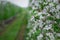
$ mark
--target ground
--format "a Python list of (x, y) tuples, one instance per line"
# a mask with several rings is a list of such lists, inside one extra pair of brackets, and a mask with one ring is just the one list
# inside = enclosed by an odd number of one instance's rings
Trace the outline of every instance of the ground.
[[(26, 18), (26, 13), (19, 13), (17, 16), (16, 20), (14, 20), (11, 24), (5, 25), (7, 26), (5, 31), (0, 35), (0, 40), (18, 40), (16, 39), (21, 40), (22, 39), (23, 40), (24, 32), (26, 27), (26, 23), (25, 16)], [(21, 35), (21, 36), (20, 37), (20, 35)]]

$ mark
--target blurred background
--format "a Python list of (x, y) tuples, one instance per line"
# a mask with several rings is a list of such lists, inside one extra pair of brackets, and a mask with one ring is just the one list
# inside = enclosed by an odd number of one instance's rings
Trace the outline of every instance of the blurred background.
[(28, 19), (27, 21), (28, 12), (28, 8), (29, 0), (0, 0), (0, 40), (23, 40), (23, 38), (24, 36), (23, 37), (26, 27), (27, 23)]

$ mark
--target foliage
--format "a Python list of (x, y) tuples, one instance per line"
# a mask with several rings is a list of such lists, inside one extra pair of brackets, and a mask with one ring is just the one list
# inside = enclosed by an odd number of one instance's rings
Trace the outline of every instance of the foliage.
[[(29, 11), (30, 19), (28, 21), (27, 29), (30, 31), (26, 32), (27, 33), (27, 36), (26, 37), (25, 40), (58, 40), (57, 38), (60, 37), (60, 36), (57, 35), (60, 35), (60, 34), (57, 34), (57, 33), (60, 33), (59, 29), (60, 29), (60, 4), (58, 0), (32, 0), (32, 1), (30, 1), (29, 9), (30, 11)], [(37, 33), (38, 34), (38, 36), (35, 36), (36, 34), (35, 33)], [(36, 38), (33, 37), (34, 35)], [(37, 31), (37, 30), (40, 30), (40, 31)], [(36, 30), (36, 29), (38, 29)], [(31, 38), (32, 37), (32, 38)]]

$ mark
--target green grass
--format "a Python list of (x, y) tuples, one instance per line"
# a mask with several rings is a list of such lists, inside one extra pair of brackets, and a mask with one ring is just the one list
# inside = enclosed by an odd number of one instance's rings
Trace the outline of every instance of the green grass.
[(6, 29), (8, 29), (2, 34), (4, 35), (0, 35), (0, 40), (15, 40), (16, 36), (17, 36), (18, 32), (23, 24), (21, 23), (25, 23), (24, 20), (25, 17), (26, 19), (26, 14), (27, 13), (23, 12), (17, 15), (17, 19), (13, 21), (13, 23), (12, 24), (8, 24)]

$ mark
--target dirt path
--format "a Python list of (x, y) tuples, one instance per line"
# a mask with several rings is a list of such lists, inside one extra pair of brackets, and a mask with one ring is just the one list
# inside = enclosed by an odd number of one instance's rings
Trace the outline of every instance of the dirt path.
[(15, 40), (24, 40), (25, 30), (26, 30), (27, 20), (25, 17), (26, 17), (26, 13), (22, 20), (23, 21), (21, 27)]
[(26, 30), (27, 20), (25, 17), (26, 17), (26, 13), (25, 15), (22, 21), (23, 21), (22, 25), (18, 33), (16, 40), (24, 40), (25, 30)]
[(18, 34), (17, 40), (24, 40), (24, 35), (26, 27), (26, 25), (22, 25), (22, 26)]

